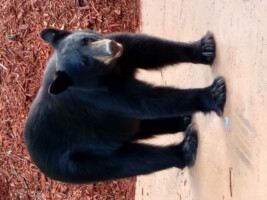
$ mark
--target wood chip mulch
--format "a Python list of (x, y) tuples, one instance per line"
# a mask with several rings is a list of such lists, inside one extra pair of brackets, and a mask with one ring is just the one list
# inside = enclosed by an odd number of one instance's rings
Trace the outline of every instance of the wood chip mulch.
[(124, 200), (122, 199), (130, 200), (134, 199), (135, 187), (136, 178), (131, 178), (107, 182), (85, 185), (77, 185), (65, 184), (51, 180), (43, 175), (35, 166), (31, 161), (25, 147), (23, 139), (23, 126), (30, 106), (35, 96), (40, 85), (42, 75), (46, 62), (53, 51), (51, 47), (39, 38), (39, 34), (42, 29), (49, 26), (71, 30), (89, 28), (104, 33), (124, 31), (133, 32), (138, 32), (140, 23), (139, 18), (140, 3), (139, 0), (48, 0), (0, 0), (0, 102), (0, 200), (32, 199), (53, 200), (61, 199), (82, 200), (89, 199), (96, 200), (113, 199)]

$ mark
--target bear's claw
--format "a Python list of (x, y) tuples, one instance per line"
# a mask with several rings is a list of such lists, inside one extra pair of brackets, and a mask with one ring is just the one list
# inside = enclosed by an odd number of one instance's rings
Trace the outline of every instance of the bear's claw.
[(197, 149), (198, 145), (198, 138), (196, 129), (194, 124), (190, 124), (187, 128), (185, 132), (185, 136), (183, 141), (182, 144), (184, 146), (182, 146), (184, 154), (184, 158), (187, 166), (189, 166), (189, 167), (194, 165), (196, 158)]
[(217, 77), (214, 81), (211, 87), (212, 98), (213, 102), (214, 110), (219, 116), (222, 116), (224, 108), (224, 107), (226, 100), (226, 88), (225, 81), (223, 77)]
[(215, 42), (214, 37), (209, 31), (205, 36), (202, 37), (201, 42), (202, 54), (202, 58), (203, 64), (212, 64), (215, 58), (216, 54)]

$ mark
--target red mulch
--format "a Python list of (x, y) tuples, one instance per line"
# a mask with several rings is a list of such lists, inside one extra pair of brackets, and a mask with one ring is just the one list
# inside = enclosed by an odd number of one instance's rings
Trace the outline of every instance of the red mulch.
[(103, 33), (123, 31), (134, 32), (138, 31), (140, 22), (139, 19), (140, 0), (45, 0), (12, 0), (8, 1), (0, 0), (0, 102), (0, 200), (17, 199), (69, 199), (73, 200), (77, 199), (82, 200), (88, 199), (99, 200), (110, 199), (108, 200), (134, 199), (135, 185), (136, 178), (132, 178), (101, 183), (85, 185), (75, 185), (65, 184), (51, 180), (43, 175), (32, 163), (29, 157), (23, 141), (23, 126), (30, 106), (40, 85), (43, 70), (48, 59), (53, 51), (51, 47), (39, 38), (39, 31), (48, 26), (72, 30), (90, 28)]

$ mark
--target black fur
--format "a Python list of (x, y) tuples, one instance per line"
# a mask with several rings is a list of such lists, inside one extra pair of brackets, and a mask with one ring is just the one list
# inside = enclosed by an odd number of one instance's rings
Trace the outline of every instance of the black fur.
[[(212, 35), (208, 33), (200, 41), (189, 43), (182, 43), (140, 34), (119, 33), (115, 34), (103, 35), (90, 31), (62, 31), (49, 28), (41, 31), (41, 37), (52, 45), (56, 51), (49, 61), (44, 74), (42, 85), (30, 110), (25, 126), (24, 135), (27, 148), (33, 161), (45, 175), (60, 181), (75, 183), (87, 183), (145, 174), (172, 167), (182, 168), (194, 165), (197, 147), (197, 133), (191, 122), (191, 116), (196, 112), (206, 112), (215, 111), (218, 115), (222, 114), (226, 98), (226, 90), (223, 78), (217, 78), (211, 86), (205, 88), (191, 89), (180, 89), (168, 87), (158, 87), (136, 80), (134, 76), (136, 68), (151, 69), (157, 69), (166, 65), (184, 62), (211, 64), (215, 57), (215, 43)], [(152, 137), (153, 135), (178, 132), (185, 131), (185, 137), (182, 143), (163, 147), (137, 143), (136, 140)]]

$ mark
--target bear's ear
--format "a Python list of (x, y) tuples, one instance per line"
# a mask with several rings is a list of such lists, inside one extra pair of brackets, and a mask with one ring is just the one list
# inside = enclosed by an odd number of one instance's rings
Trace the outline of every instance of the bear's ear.
[(49, 88), (49, 93), (55, 95), (59, 94), (65, 91), (69, 86), (73, 85), (73, 83), (69, 76), (64, 72), (62, 71), (57, 71), (55, 75), (54, 81), (52, 83)]
[(44, 40), (48, 42), (56, 49), (60, 41), (67, 36), (71, 34), (71, 32), (70, 31), (60, 30), (52, 28), (45, 28), (47, 29), (43, 29), (40, 34), (40, 37)]

